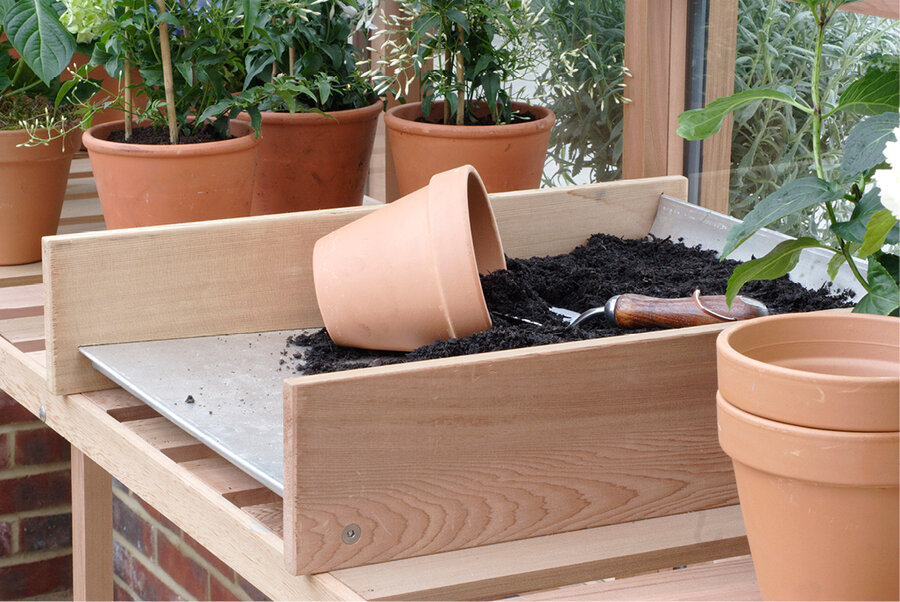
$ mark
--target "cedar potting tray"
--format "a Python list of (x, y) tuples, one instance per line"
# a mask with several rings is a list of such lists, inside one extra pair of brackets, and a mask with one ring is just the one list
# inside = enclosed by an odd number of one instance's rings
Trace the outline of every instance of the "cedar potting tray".
[[(286, 340), (296, 335), (310, 333), (309, 329), (211, 336), (86, 346), (79, 348), (98, 370), (279, 495), (284, 492), (282, 388), (284, 379), (294, 375), (295, 362), (286, 349)], [(664, 196), (650, 234), (658, 238), (684, 238), (686, 243), (712, 249), (720, 248), (724, 232), (733, 219)], [(813, 284), (820, 280), (826, 258), (812, 256), (807, 267), (813, 271), (801, 271), (792, 276)], [(772, 231), (759, 235), (768, 240), (753, 243), (772, 245), (786, 237)], [(292, 355), (299, 349), (295, 346), (289, 350)]]
[[(710, 325), (294, 378), (285, 380), (283, 414), (284, 554), (289, 572), (304, 574), (737, 504), (730, 462), (717, 445), (715, 418), (715, 336), (723, 326)], [(372, 209), (356, 208), (49, 238), (44, 244), (48, 383), (55, 393), (74, 393), (114, 387), (77, 349), (83, 346), (321, 327), (311, 280), (311, 247), (320, 236)], [(729, 220), (680, 203), (660, 200), (661, 193), (684, 198), (686, 179), (667, 177), (568, 188), (498, 194), (491, 197), (506, 252), (515, 258), (568, 252), (597, 231), (638, 239), (652, 231), (719, 248)], [(810, 287), (821, 283), (820, 256), (805, 252), (794, 279)], [(745, 245), (743, 258), (774, 245), (760, 241), (761, 246)], [(280, 442), (274, 430), (269, 441), (276, 451)]]

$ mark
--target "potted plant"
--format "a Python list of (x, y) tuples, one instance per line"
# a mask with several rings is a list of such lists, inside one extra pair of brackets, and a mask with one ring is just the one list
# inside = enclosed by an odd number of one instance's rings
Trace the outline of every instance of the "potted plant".
[(274, 0), (264, 4), (259, 12), (245, 61), (248, 66), (243, 97), (262, 108), (260, 155), (251, 213), (260, 214), (359, 205), (362, 201), (377, 124), (382, 107), (369, 80), (357, 71), (358, 52), (349, 41), (352, 34), (365, 24), (371, 6), (365, 2), (329, 0), (301, 3), (288, 0)]
[[(835, 253), (827, 269), (831, 279), (845, 263), (865, 291), (852, 314), (825, 316), (790, 314), (751, 321), (723, 331), (717, 340), (719, 441), (732, 458), (750, 546), (762, 594), (769, 599), (894, 599), (898, 598), (898, 483), (900, 439), (897, 399), (900, 395), (900, 319), (866, 314), (897, 314), (900, 298), (898, 287), (898, 156), (900, 75), (896, 56), (873, 62), (858, 80), (848, 85), (836, 99), (822, 96), (819, 79), (826, 29), (843, 0), (801, 0), (812, 12), (817, 26), (808, 99), (791, 88), (746, 90), (680, 115), (679, 133), (689, 139), (702, 139), (717, 131), (725, 115), (751, 103), (775, 99), (812, 118), (814, 175), (791, 181), (756, 205), (727, 235), (723, 258), (758, 230), (797, 211), (819, 206), (831, 223), (823, 237), (806, 236), (782, 242), (765, 255), (738, 266), (728, 282), (727, 297), (731, 300), (746, 281), (778, 278), (796, 266), (803, 248), (822, 248)], [(823, 158), (823, 122), (841, 111), (864, 116), (846, 134), (840, 166), (827, 166)], [(892, 168), (882, 170), (887, 156)]]
[[(78, 91), (73, 87), (64, 92), (60, 76), (76, 48), (75, 39), (60, 25), (54, 3), (49, 0), (19, 3), (0, 0), (0, 265), (28, 263), (41, 260), (41, 236), (56, 234), (72, 156), (77, 149), (80, 132), (72, 113), (72, 103)], [(31, 144), (33, 134), (49, 140), (46, 144)]]
[[(82, 138), (89, 153), (108, 229), (245, 216), (249, 216), (258, 141), (251, 124), (231, 119), (244, 110), (250, 113), (253, 125), (258, 129), (259, 111), (236, 94), (241, 88), (246, 40), (245, 27), (254, 4), (227, 0), (212, 2), (198, 0), (182, 2), (115, 0), (99, 3), (70, 0), (68, 22), (76, 31), (88, 26), (100, 31), (91, 58), (92, 65), (103, 65), (108, 73), (122, 73), (125, 78), (124, 95), (102, 105), (120, 104), (131, 119), (92, 126)], [(147, 99), (146, 109), (136, 108), (130, 99), (139, 92)], [(140, 72), (141, 82), (128, 81), (133, 68)]]
[(402, 102), (413, 80), (421, 83), (422, 101), (395, 106), (387, 111), (385, 120), (400, 193), (404, 195), (427, 184), (433, 174), (471, 163), (480, 173), (489, 192), (534, 188), (539, 187), (554, 114), (548, 109), (512, 101), (511, 82), (535, 62), (536, 34), (542, 11), (532, 11), (528, 0), (400, 0), (398, 14), (384, 16), (385, 28), (378, 34), (387, 38), (379, 65), (391, 76), (380, 75), (377, 88), (391, 91)]

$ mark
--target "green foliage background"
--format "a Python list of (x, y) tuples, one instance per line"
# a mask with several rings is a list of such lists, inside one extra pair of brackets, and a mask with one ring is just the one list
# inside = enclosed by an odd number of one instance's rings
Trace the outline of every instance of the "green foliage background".
[[(541, 31), (547, 57), (546, 68), (536, 76), (538, 102), (550, 107), (557, 115), (549, 152), (556, 166), (545, 170), (544, 182), (548, 185), (565, 185), (587, 170), (591, 181), (606, 181), (621, 178), (622, 112), (627, 93), (624, 63), (624, 0), (539, 0), (549, 16)], [(812, 160), (811, 122), (804, 113), (772, 101), (761, 101), (745, 107), (734, 116), (730, 213), (742, 218), (761, 200), (788, 181), (809, 173)], [(809, 95), (807, 82), (811, 79), (810, 40), (814, 39), (815, 25), (804, 5), (784, 0), (740, 0), (739, 7), (735, 92), (764, 87), (793, 86), (800, 95)], [(829, 26), (821, 80), (828, 83), (826, 100), (833, 103), (839, 92), (863, 73), (867, 64), (900, 54), (900, 26), (890, 20), (840, 11)], [(790, 216), (775, 227), (794, 236), (824, 232), (828, 225), (820, 214), (812, 209), (804, 214)], [(855, 121), (849, 114), (834, 122), (824, 134), (823, 148), (838, 149)], [(834, 169), (840, 160), (835, 154), (826, 157), (827, 169)]]

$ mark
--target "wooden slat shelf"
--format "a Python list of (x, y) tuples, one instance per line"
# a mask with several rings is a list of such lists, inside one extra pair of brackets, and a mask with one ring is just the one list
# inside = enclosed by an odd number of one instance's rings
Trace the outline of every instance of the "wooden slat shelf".
[[(0, 387), (62, 435), (92, 461), (126, 485), (273, 599), (494, 599), (519, 593), (524, 599), (620, 599), (632, 596), (647, 599), (759, 598), (749, 561), (747, 544), (738, 506), (729, 506), (493, 544), (305, 576), (293, 576), (285, 566), (284, 501), (121, 388), (69, 395), (53, 395), (48, 385), (44, 350), (44, 303), (40, 264), (22, 267), (0, 267)], [(84, 154), (74, 160), (69, 198), (64, 213), (70, 223), (103, 228), (98, 204), (91, 206), (89, 166)], [(704, 564), (677, 571), (653, 572), (695, 562)], [(738, 558), (712, 565), (710, 560)], [(614, 576), (614, 582), (596, 582)]]

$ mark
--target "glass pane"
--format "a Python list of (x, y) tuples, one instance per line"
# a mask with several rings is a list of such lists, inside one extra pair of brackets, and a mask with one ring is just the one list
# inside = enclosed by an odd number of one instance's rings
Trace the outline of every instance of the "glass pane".
[[(763, 101), (737, 111), (733, 120), (729, 212), (736, 217), (743, 217), (757, 202), (789, 181), (816, 173), (812, 165), (812, 119), (805, 112), (771, 101)], [(790, 87), (809, 104), (815, 26), (811, 12), (800, 3), (777, 0), (740, 0), (739, 6), (735, 71), (735, 92), (756, 88)], [(896, 58), (900, 52), (900, 28), (894, 20), (838, 11), (826, 31), (820, 87), (826, 105), (834, 107), (841, 92), (871, 65)], [(849, 130), (860, 118), (856, 115), (840, 112), (827, 120), (822, 137), (826, 174), (832, 174), (840, 165), (842, 142)], [(825, 231), (828, 222), (819, 210), (801, 215), (794, 215), (771, 227), (795, 236)]]
[(544, 58), (533, 72), (526, 77), (525, 93), (530, 102), (549, 107), (556, 115), (557, 120), (552, 132), (543, 181), (545, 187), (613, 180), (621, 177), (623, 96), (624, 92), (624, 28), (625, 0), (535, 0), (535, 9), (544, 11), (546, 18), (541, 28)]

